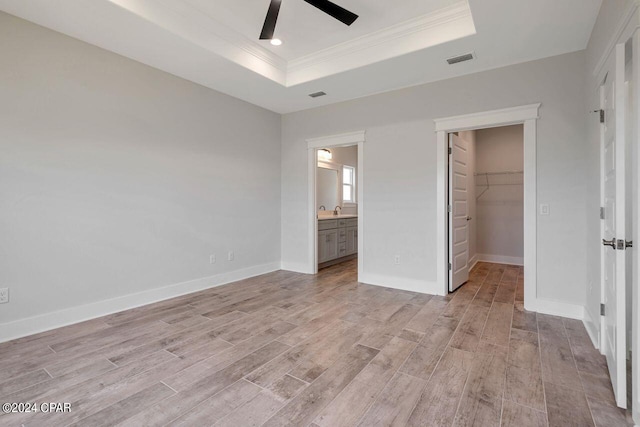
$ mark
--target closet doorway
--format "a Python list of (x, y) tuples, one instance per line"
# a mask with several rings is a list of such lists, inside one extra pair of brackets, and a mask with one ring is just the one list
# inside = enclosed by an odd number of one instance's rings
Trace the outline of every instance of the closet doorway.
[(447, 203), (448, 209), (449, 291), (453, 292), (469, 280), (470, 271), (479, 262), (518, 266), (524, 266), (524, 125), (516, 125), (449, 133), (449, 157)]

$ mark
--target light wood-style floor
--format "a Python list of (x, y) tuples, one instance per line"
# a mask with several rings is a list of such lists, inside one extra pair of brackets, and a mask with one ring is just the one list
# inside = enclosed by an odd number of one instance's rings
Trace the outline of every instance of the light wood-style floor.
[(0, 346), (0, 402), (70, 402), (70, 414), (0, 414), (0, 425), (51, 426), (75, 425), (304, 426), (464, 426), (627, 426), (625, 413), (615, 407), (605, 361), (592, 345), (581, 322), (523, 311), (523, 277), (521, 268), (492, 264), (477, 264), (468, 283), (451, 296), (435, 297), (356, 283), (356, 260), (320, 271), (316, 277), (286, 272), (277, 272), (10, 342)]

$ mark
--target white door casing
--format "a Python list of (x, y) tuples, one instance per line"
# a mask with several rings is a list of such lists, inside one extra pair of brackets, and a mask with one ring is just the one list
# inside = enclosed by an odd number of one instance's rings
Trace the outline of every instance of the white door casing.
[(450, 160), (449, 165), (449, 261), (451, 265), (449, 273), (449, 291), (453, 291), (468, 281), (469, 277), (469, 208), (468, 193), (469, 179), (468, 173), (469, 151), (468, 142), (454, 134), (449, 134)]
[(608, 75), (601, 89), (601, 108), (604, 112), (604, 121), (601, 134), (601, 175), (602, 201), (604, 209), (604, 216), (602, 230), (602, 295), (605, 312), (603, 319), (601, 349), (606, 358), (618, 407), (626, 408), (626, 304), (625, 300), (626, 254), (624, 244), (626, 224), (625, 165), (625, 129), (624, 119), (626, 98), (624, 79), (624, 44), (617, 48), (610, 62)]

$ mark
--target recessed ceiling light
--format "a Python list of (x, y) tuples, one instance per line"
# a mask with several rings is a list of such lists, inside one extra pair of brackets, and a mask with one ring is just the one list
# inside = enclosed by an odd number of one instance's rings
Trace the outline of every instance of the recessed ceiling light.
[(282, 45), (282, 41), (279, 39), (275, 38), (270, 40), (270, 43), (275, 46), (279, 46)]

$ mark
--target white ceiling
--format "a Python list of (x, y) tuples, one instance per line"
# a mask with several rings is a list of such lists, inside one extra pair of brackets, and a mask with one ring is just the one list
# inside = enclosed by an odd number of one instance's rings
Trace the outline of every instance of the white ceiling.
[[(359, 19), (349, 27), (301, 0), (283, 0), (276, 28), (275, 37), (284, 41), (283, 45), (274, 48), (268, 41), (259, 41), (260, 45), (286, 60), (292, 60), (406, 21), (419, 16), (423, 16), (459, 2), (461, 0), (401, 0), (401, 7), (388, 7), (394, 3), (387, 0), (334, 0), (337, 4), (359, 15)], [(185, 2), (211, 18), (223, 22), (250, 40), (258, 40), (269, 4), (269, 0), (174, 0)]]
[[(284, 40), (283, 46), (274, 47), (258, 38), (270, 0), (0, 0), (1, 10), (195, 82), (280, 113), (285, 113), (361, 97), (372, 94), (584, 49), (587, 43), (602, 0), (405, 0), (398, 2), (375, 0), (333, 0), (361, 16), (351, 27), (347, 27), (301, 0), (283, 0), (276, 36)], [(444, 60), (449, 57), (473, 51), (478, 55), (474, 61), (450, 66)], [(313, 99), (306, 96), (322, 89), (328, 96)]]

